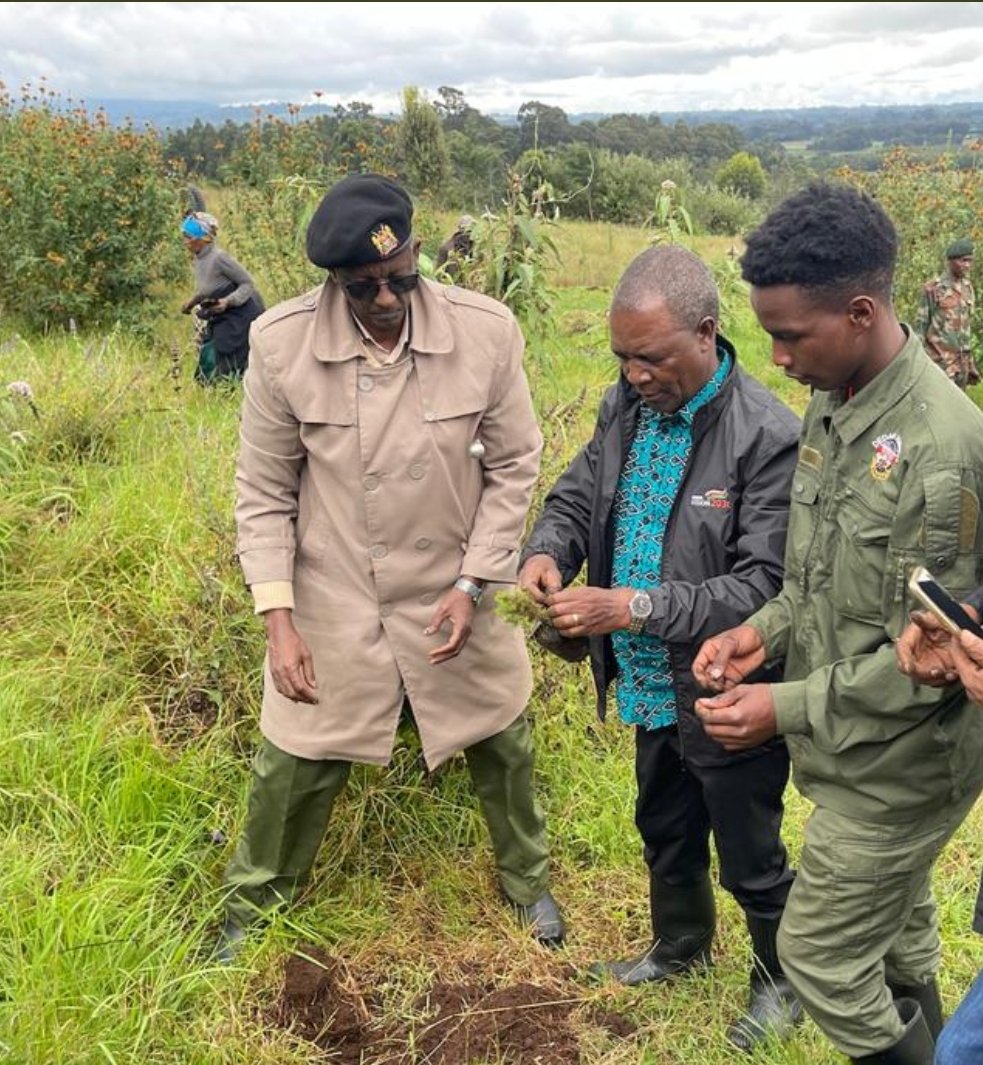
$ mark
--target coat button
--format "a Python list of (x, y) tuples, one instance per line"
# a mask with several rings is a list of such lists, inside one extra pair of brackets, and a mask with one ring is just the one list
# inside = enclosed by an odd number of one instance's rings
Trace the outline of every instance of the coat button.
[(468, 451), (470, 456), (478, 460), (484, 457), (486, 450), (482, 441), (475, 439), (469, 446)]
[(411, 479), (418, 480), (424, 478), (427, 469), (423, 463), (415, 463), (409, 467), (409, 475)]
[(797, 482), (794, 486), (794, 490), (797, 494), (801, 494), (804, 490), (804, 486), (801, 482)]
[(368, 475), (363, 480), (363, 487), (368, 491), (375, 491), (379, 485), (379, 477), (375, 475)]
[(380, 616), (383, 618), (389, 617), (392, 612), (392, 605), (388, 603), (380, 604), (379, 611)]
[(369, 392), (374, 388), (374, 383), (371, 377), (365, 376), (358, 377), (358, 389), (363, 392)]
[(437, 592), (428, 592), (420, 596), (420, 602), (424, 605), (430, 605), (436, 602), (437, 598)]
[(370, 554), (373, 559), (381, 559), (386, 557), (388, 553), (388, 549), (386, 545), (381, 543), (377, 543), (371, 546)]
[(315, 298), (312, 296), (306, 296), (303, 300), (303, 306), (307, 308), (311, 308), (315, 306), (316, 302)]
[(415, 542), (415, 548), (422, 551), (427, 549), (431, 546), (432, 540), (426, 537), (420, 537)]

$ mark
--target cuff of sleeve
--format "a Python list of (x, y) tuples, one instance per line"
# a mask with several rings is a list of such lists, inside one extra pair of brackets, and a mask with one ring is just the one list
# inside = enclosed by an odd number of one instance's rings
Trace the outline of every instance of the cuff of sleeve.
[(787, 650), (788, 636), (788, 620), (783, 611), (774, 608), (769, 604), (747, 619), (745, 623), (756, 630), (761, 636), (768, 661), (784, 656)]
[(652, 636), (660, 637), (663, 625), (668, 609), (669, 597), (668, 590), (664, 584), (656, 587), (650, 587), (645, 589), (652, 601), (653, 607), (652, 612), (643, 627), (643, 631)]
[(499, 583), (514, 584), (517, 577), (519, 552), (515, 549), (494, 547), (468, 546), (460, 565), (460, 573), (490, 583)]
[(289, 581), (272, 581), (253, 584), (250, 589), (254, 599), (254, 614), (262, 614), (274, 609), (294, 609), (293, 584)]
[(803, 680), (770, 684), (776, 721), (777, 731), (780, 735), (798, 734), (806, 734), (808, 730), (808, 723), (806, 699), (807, 682)]

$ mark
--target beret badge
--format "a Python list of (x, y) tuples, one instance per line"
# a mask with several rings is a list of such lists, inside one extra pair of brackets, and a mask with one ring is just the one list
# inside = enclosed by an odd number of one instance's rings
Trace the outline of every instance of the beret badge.
[(381, 258), (385, 258), (394, 252), (399, 246), (399, 242), (391, 227), (388, 224), (384, 223), (378, 226), (371, 232), (370, 239)]

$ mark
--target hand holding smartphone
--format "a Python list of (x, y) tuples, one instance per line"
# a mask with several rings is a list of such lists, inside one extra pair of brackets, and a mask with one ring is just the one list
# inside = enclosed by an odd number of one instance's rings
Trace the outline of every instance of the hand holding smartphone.
[(909, 589), (916, 600), (936, 618), (952, 635), (958, 635), (964, 628), (983, 640), (983, 627), (973, 619), (959, 603), (936, 581), (928, 570), (920, 566), (913, 571), (909, 580)]

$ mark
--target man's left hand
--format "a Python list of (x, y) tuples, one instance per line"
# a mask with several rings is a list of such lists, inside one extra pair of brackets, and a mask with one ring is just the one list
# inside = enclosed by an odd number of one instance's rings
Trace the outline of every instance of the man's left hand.
[(776, 735), (777, 725), (770, 684), (741, 684), (729, 691), (711, 698), (697, 699), (694, 709), (702, 721), (706, 732), (728, 750), (746, 750), (757, 746)]
[(436, 634), (446, 623), (450, 622), (450, 637), (445, 643), (429, 652), (429, 663), (437, 665), (458, 655), (471, 635), (474, 604), (470, 595), (456, 588), (451, 588), (438, 602), (424, 634), (428, 636)]
[(567, 637), (572, 637), (607, 634), (620, 629), (627, 629), (631, 622), (629, 603), (635, 593), (632, 588), (619, 588), (609, 589), (586, 586), (575, 586), (553, 593), (547, 597), (550, 618), (555, 628)]

